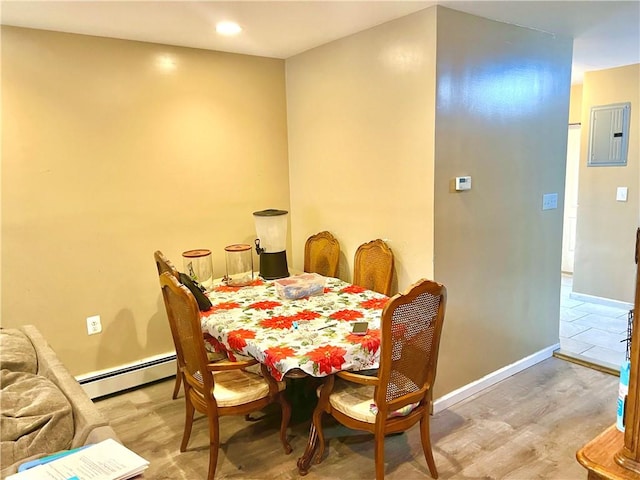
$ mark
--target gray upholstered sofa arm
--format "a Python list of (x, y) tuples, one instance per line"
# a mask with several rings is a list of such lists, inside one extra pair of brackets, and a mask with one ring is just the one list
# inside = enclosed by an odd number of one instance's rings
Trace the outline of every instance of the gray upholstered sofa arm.
[[(37, 367), (36, 375), (45, 377), (56, 386), (59, 391), (66, 397), (71, 407), (73, 419), (73, 435), (69, 448), (76, 448), (87, 444), (99, 442), (107, 438), (112, 438), (119, 441), (115, 432), (106, 419), (84, 391), (80, 385), (63, 364), (36, 327), (32, 325), (26, 325), (18, 328), (28, 339), (32, 344), (36, 353)], [(3, 464), (0, 474), (2, 478), (16, 471), (18, 466), (24, 462), (55, 452), (51, 451), (21, 459), (12, 465)]]
[[(75, 430), (71, 448), (75, 448), (89, 443), (93, 443), (109, 438), (113, 438), (117, 440), (117, 436), (107, 421), (76, 380), (62, 363), (36, 327), (32, 325), (25, 325), (20, 328), (31, 341), (36, 351), (38, 362), (38, 374), (45, 376), (55, 383), (70, 401), (73, 410)], [(100, 435), (93, 435), (91, 441), (87, 441), (91, 433), (100, 427), (107, 427), (99, 429)]]

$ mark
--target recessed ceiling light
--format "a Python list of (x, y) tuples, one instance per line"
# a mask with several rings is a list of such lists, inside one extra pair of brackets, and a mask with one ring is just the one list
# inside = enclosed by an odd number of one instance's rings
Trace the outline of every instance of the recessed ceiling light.
[(237, 23), (229, 21), (223, 21), (216, 24), (216, 30), (218, 34), (230, 36), (231, 35), (235, 35), (241, 32), (242, 29)]

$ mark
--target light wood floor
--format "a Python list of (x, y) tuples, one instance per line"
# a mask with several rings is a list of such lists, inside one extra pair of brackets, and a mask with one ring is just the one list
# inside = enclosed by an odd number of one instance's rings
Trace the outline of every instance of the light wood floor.
[[(585, 443), (614, 422), (618, 379), (614, 376), (555, 358), (550, 358), (432, 417), (432, 441), (436, 463), (441, 479), (556, 479), (561, 480), (586, 479), (586, 471), (575, 461), (575, 452)], [(132, 391), (97, 401), (97, 405), (109, 419), (124, 444), (151, 462), (144, 479), (202, 479), (206, 477), (208, 461), (208, 438), (206, 422), (201, 417), (195, 421), (188, 452), (179, 453), (184, 419), (184, 398), (171, 400), (173, 378)], [(216, 479), (299, 479), (295, 462), (304, 450), (309, 424), (304, 407), (299, 409), (290, 430), (290, 442), (295, 451), (289, 456), (284, 454), (277, 436), (278, 410), (267, 409), (262, 419), (248, 423), (243, 417), (225, 417), (221, 419), (221, 445)], [(313, 465), (306, 479), (374, 479), (373, 443), (371, 436), (337, 426), (325, 416), (328, 455), (320, 465)], [(386, 478), (406, 480), (430, 478), (420, 444), (418, 426), (407, 433), (388, 437), (385, 444)]]

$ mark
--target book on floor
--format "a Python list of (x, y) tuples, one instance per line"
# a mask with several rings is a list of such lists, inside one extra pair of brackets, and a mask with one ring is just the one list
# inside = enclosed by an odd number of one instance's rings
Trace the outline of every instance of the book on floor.
[(64, 456), (44, 457), (31, 468), (7, 477), (7, 480), (123, 480), (132, 478), (142, 473), (148, 467), (149, 462), (113, 439), (108, 439)]

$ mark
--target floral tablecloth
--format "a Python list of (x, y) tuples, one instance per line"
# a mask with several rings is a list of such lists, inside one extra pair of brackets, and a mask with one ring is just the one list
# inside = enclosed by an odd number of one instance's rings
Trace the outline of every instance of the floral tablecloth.
[[(273, 281), (256, 280), (252, 285), (244, 287), (217, 286), (208, 294), (213, 306), (209, 311), (202, 313), (202, 328), (209, 348), (226, 352), (233, 361), (235, 354), (248, 355), (265, 364), (275, 379), (281, 380), (287, 372), (293, 369), (300, 369), (310, 375), (320, 377), (342, 370), (359, 370), (377, 368), (379, 363), (380, 331), (380, 316), (388, 297), (344, 282), (334, 278), (326, 278), (324, 294), (297, 300), (283, 300), (278, 297)], [(350, 332), (354, 321), (368, 321), (368, 332), (364, 335), (355, 335)]]

